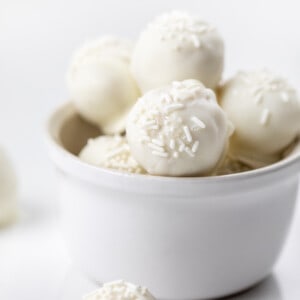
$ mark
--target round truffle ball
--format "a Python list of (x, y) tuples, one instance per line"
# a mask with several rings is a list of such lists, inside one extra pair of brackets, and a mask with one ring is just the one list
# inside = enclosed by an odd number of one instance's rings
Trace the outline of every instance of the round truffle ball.
[(142, 174), (146, 172), (143, 169), (136, 161), (132, 156), (130, 150), (129, 146), (125, 138), (121, 136), (101, 136), (93, 139), (89, 139), (87, 144), (81, 151), (79, 155), (80, 159), (90, 164), (101, 167), (109, 168), (132, 173), (137, 173)]
[(206, 87), (214, 89), (218, 84), (222, 76), (224, 60), (224, 46), (222, 38), (214, 27), (199, 19), (182, 12), (173, 12), (157, 17), (141, 34), (137, 42), (132, 56), (131, 67), (132, 72), (140, 87), (143, 92), (169, 84), (173, 81), (179, 81), (189, 79), (196, 79), (202, 82)]
[(121, 299), (132, 300), (155, 300), (155, 299), (146, 287), (138, 286), (123, 280), (117, 280), (117, 281), (106, 283), (99, 289), (85, 296), (82, 300), (117, 300)]
[(14, 220), (17, 214), (17, 181), (15, 172), (12, 164), (9, 158), (4, 150), (0, 146), (0, 226), (9, 223)]
[(135, 82), (129, 70), (129, 64), (132, 45), (127, 41), (111, 37), (105, 37), (86, 45), (75, 53), (70, 65), (67, 77), (68, 87), (71, 97), (80, 115), (88, 121), (100, 127), (105, 133), (110, 134), (122, 132), (125, 127), (125, 120), (128, 112), (139, 96), (139, 91)]
[(175, 82), (165, 87), (150, 91), (140, 98), (134, 106), (129, 115), (126, 128), (127, 139), (132, 153), (135, 158), (150, 174), (157, 175), (176, 176), (203, 175), (211, 172), (222, 158), (225, 152), (229, 135), (232, 129), (228, 120), (225, 114), (216, 101), (215, 95), (213, 91), (204, 87), (199, 81), (193, 80), (188, 80), (180, 82)]
[(300, 123), (300, 102), (297, 93), (286, 80), (271, 73), (270, 71), (262, 70), (263, 71), (244, 72), (240, 72), (226, 83), (224, 85), (221, 92), (220, 103), (226, 113), (235, 126), (235, 132), (231, 138), (229, 154), (234, 158), (239, 160), (255, 168), (264, 166), (273, 163), (280, 159), (283, 151), (295, 140), (299, 133)]

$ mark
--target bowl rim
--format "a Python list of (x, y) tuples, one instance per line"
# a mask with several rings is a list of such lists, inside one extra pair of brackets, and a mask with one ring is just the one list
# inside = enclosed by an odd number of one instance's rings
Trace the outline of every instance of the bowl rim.
[(231, 185), (247, 181), (255, 180), (256, 184), (260, 179), (270, 177), (275, 178), (277, 174), (279, 178), (284, 179), (284, 175), (295, 175), (300, 172), (300, 151), (297, 153), (283, 159), (270, 165), (256, 169), (239, 173), (223, 175), (196, 177), (182, 177), (160, 176), (145, 174), (137, 174), (91, 165), (81, 160), (75, 155), (66, 150), (59, 142), (58, 137), (58, 132), (65, 119), (76, 112), (74, 105), (71, 101), (66, 101), (51, 113), (46, 123), (46, 132), (45, 137), (49, 152), (52, 159), (58, 167), (67, 173), (71, 173), (78, 168), (77, 172), (73, 173), (82, 179), (90, 181), (97, 182), (96, 177), (100, 176), (103, 180), (103, 176), (113, 177), (127, 181), (148, 182), (166, 184), (176, 184), (180, 183), (214, 185), (230, 183)]

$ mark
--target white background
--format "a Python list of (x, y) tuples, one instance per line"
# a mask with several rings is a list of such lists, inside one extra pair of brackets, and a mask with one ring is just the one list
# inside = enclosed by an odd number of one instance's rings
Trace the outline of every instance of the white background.
[[(21, 299), (30, 300), (80, 299), (81, 293), (88, 291), (89, 286), (69, 264), (58, 229), (56, 205), (56, 186), (54, 170), (49, 162), (43, 143), (43, 133), (46, 118), (52, 109), (69, 97), (65, 88), (65, 73), (72, 51), (85, 40), (108, 33), (135, 38), (146, 23), (159, 13), (173, 9), (186, 9), (217, 25), (225, 40), (226, 46), (226, 70), (224, 76), (228, 77), (239, 69), (252, 69), (260, 67), (266, 67), (289, 78), (294, 85), (300, 86), (300, 22), (298, 1), (287, 0), (283, 1), (194, 0), (176, 1), (100, 0), (96, 1), (56, 0), (0, 0), (0, 144), (4, 145), (13, 159), (19, 176), (21, 217), (19, 223), (0, 232), (0, 299), (9, 300)], [(296, 300), (300, 299), (300, 269), (299, 254), (300, 214), (299, 212), (287, 247), (276, 269), (275, 276), (259, 289), (242, 298), (249, 299)]]

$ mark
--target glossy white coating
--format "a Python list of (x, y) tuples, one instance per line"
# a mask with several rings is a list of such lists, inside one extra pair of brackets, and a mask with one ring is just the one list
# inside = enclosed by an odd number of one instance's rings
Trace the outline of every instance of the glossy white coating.
[(140, 35), (137, 41), (132, 55), (131, 68), (133, 74), (140, 87), (143, 92), (166, 85), (176, 80), (195, 79), (200, 80), (208, 88), (215, 88), (218, 84), (222, 76), (224, 61), (224, 43), (222, 38), (214, 26), (205, 22), (198, 18), (187, 13), (179, 11), (174, 11), (159, 16), (150, 23)]
[(133, 107), (128, 116), (126, 128), (126, 135), (132, 154), (148, 173), (153, 175), (176, 176), (188, 176), (208, 174), (219, 164), (227, 150), (229, 138), (232, 132), (232, 125), (227, 116), (217, 102), (215, 94), (211, 89), (205, 88), (203, 84), (196, 80), (185, 80), (183, 81), (175, 81), (164, 87), (152, 90), (144, 94)]
[(93, 124), (98, 125), (105, 132), (109, 134), (122, 132), (124, 130), (126, 115), (139, 96), (139, 90), (129, 71), (129, 66), (132, 48), (131, 42), (123, 39), (107, 36), (105, 36), (97, 40), (87, 43), (76, 51), (71, 61), (67, 74), (67, 84), (70, 95), (78, 111), (82, 117)]
[(267, 70), (258, 70), (249, 72), (239, 72), (232, 78), (225, 83), (221, 89), (220, 104), (225, 111), (235, 127), (235, 131), (231, 139), (230, 146), (230, 155), (234, 158), (244, 162), (254, 168), (264, 166), (278, 161), (282, 156), (283, 151), (294, 141), (299, 134), (300, 128), (299, 124), (300, 114), (300, 99), (296, 90), (291, 86), (287, 80)]

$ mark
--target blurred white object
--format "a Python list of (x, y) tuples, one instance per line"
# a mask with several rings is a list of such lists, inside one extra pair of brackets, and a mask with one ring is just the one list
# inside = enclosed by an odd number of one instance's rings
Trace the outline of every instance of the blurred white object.
[[(264, 168), (232, 175), (192, 178), (149, 176), (137, 174), (128, 174), (89, 165), (75, 156), (77, 150), (73, 148), (74, 141), (64, 139), (62, 128), (66, 126), (74, 126), (74, 132), (80, 131), (80, 123), (70, 122), (71, 116), (77, 114), (70, 103), (58, 109), (52, 116), (49, 125), (48, 145), (51, 158), (59, 170), (63, 229), (69, 251), (75, 265), (96, 282), (112, 281), (116, 278), (127, 278), (131, 281), (147, 286), (158, 299), (199, 299), (214, 298), (232, 294), (250, 287), (269, 275), (282, 250), (292, 218), (297, 197), (300, 152)], [(72, 139), (87, 139), (80, 134)]]
[(129, 71), (129, 65), (132, 45), (129, 41), (111, 37), (105, 37), (84, 46), (76, 52), (71, 62), (67, 77), (68, 88), (72, 99), (81, 116), (90, 122), (100, 127), (105, 133), (118, 133), (124, 131), (126, 115), (139, 96), (139, 90)]
[(131, 69), (134, 76), (143, 92), (169, 84), (174, 80), (196, 79), (202, 82), (206, 87), (214, 89), (218, 84), (222, 76), (224, 60), (224, 46), (222, 38), (214, 27), (198, 18), (182, 12), (171, 12), (158, 17), (142, 32), (133, 52)]
[(13, 221), (16, 216), (17, 212), (17, 181), (15, 172), (12, 163), (4, 150), (0, 145), (0, 226), (9, 223)]
[(85, 296), (82, 300), (118, 300), (122, 299), (131, 300), (156, 300), (150, 293), (146, 287), (138, 286), (123, 280), (118, 280), (112, 282), (106, 283), (99, 289)]

